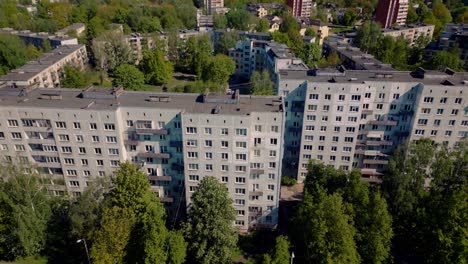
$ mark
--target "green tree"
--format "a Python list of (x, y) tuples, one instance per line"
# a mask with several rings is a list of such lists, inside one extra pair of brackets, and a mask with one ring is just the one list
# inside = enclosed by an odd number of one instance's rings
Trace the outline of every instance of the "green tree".
[(285, 236), (280, 236), (276, 238), (276, 244), (273, 256), (271, 263), (274, 264), (289, 264), (290, 262), (290, 251), (289, 253), (290, 244), (288, 238)]
[(432, 9), (432, 11), (435, 17), (443, 24), (444, 24), (448, 23), (452, 21), (452, 17), (449, 10), (447, 8), (442, 2), (438, 1), (434, 1)]
[(458, 57), (458, 55), (448, 52), (444, 51), (439, 51), (429, 60), (428, 64), (429, 68), (434, 69), (439, 69), (447, 67), (457, 71), (462, 70), (464, 62)]
[(64, 76), (61, 81), (61, 85), (62, 87), (71, 88), (81, 88), (86, 86), (86, 81), (84, 73), (78, 69), (70, 65), (66, 65), (64, 69)]
[(22, 41), (16, 36), (8, 34), (0, 34), (0, 74), (8, 72), (10, 70), (18, 68), (23, 65), (27, 62), (28, 56), (26, 46), (23, 41)]
[(379, 40), (380, 40), (382, 36), (381, 32), (381, 28), (379, 24), (375, 22), (369, 21), (367, 21), (358, 29), (356, 37), (356, 44), (361, 50), (365, 52), (369, 52), (373, 53), (378, 50)]
[(306, 262), (315, 263), (360, 263), (360, 257), (357, 250), (355, 240), (356, 231), (352, 224), (352, 219), (346, 212), (346, 208), (341, 197), (338, 193), (331, 195), (327, 195), (324, 190), (319, 188), (314, 196), (307, 194), (302, 202), (298, 206), (296, 214), (293, 220), (293, 231), (297, 253), (303, 255)]
[(233, 8), (225, 15), (227, 20), (227, 25), (229, 28), (241, 30), (246, 31), (246, 30), (250, 30), (250, 28), (254, 19), (253, 15), (243, 8)]
[(255, 71), (252, 75), (250, 79), (251, 87), (250, 93), (254, 95), (274, 95), (273, 84), (272, 82), (268, 71), (265, 70), (261, 72)]
[(228, 55), (229, 49), (234, 48), (235, 48), (236, 44), (239, 39), (239, 35), (234, 32), (224, 32), (226, 33), (222, 34), (216, 42), (215, 47), (215, 52), (217, 53), (221, 53), (227, 55)]
[(228, 21), (225, 15), (220, 14), (216, 14), (214, 15), (213, 16), (213, 24), (215, 29), (226, 29), (228, 26)]
[(270, 30), (270, 25), (268, 20), (263, 18), (259, 19), (258, 18), (257, 28), (256, 28), (258, 32), (268, 32), (269, 28)]
[(104, 264), (124, 263), (124, 260), (126, 256), (126, 249), (129, 242), (133, 226), (135, 221), (135, 217), (130, 208), (125, 208), (114, 207), (105, 209), (100, 223), (100, 227), (96, 234), (95, 240), (92, 248), (91, 249), (90, 255), (93, 260), (93, 263)]
[(36, 170), (27, 164), (8, 164), (0, 166), (0, 178), (4, 180), (0, 185), (0, 259), (13, 260), (18, 257), (39, 255), (45, 247), (46, 243), (46, 238), (47, 222), (51, 214), (51, 201), (46, 189), (41, 184), (41, 175), (36, 172)]
[(353, 10), (348, 8), (344, 13), (341, 23), (346, 26), (352, 26), (356, 23), (357, 17), (356, 12)]
[(235, 71), (235, 62), (229, 57), (223, 54), (218, 54), (207, 61), (203, 68), (202, 79), (206, 82), (210, 81), (216, 84), (221, 85), (226, 84), (230, 77)]
[(95, 62), (94, 62), (99, 69), (107, 71), (112, 71), (120, 65), (122, 64), (126, 64), (131, 62), (131, 49), (129, 45), (122, 40), (122, 36), (113, 32), (108, 32), (92, 40), (92, 50), (95, 58)]
[(321, 59), (322, 55), (322, 50), (321, 46), (318, 45), (313, 43), (306, 43), (300, 51), (298, 55), (310, 68), (314, 68), (315, 64)]
[(168, 258), (167, 263), (170, 264), (181, 264), (185, 262), (186, 256), (187, 243), (184, 239), (182, 231), (171, 231), (168, 235), (168, 241), (167, 246)]
[(178, 63), (179, 67), (184, 69), (189, 72), (196, 74), (198, 78), (202, 78), (203, 67), (211, 56), (212, 56), (213, 50), (210, 39), (206, 36), (200, 37), (191, 37), (180, 47), (181, 51), (180, 61)]
[(137, 90), (144, 84), (145, 78), (144, 74), (136, 67), (132, 65), (126, 64), (122, 64), (115, 69), (114, 74), (115, 78), (113, 81), (113, 85), (117, 86), (120, 85), (127, 89), (133, 90)]
[(227, 188), (214, 177), (208, 176), (203, 178), (200, 183), (198, 188), (192, 196), (192, 202), (188, 212), (188, 221), (185, 227), (185, 234), (189, 244), (189, 248), (190, 256), (198, 263), (231, 263), (232, 253), (236, 246), (237, 238), (237, 233), (232, 225), (235, 218), (235, 211), (232, 205), (232, 201), (229, 197)]
[(147, 50), (143, 52), (143, 59), (141, 65), (141, 70), (145, 73), (146, 77), (146, 81), (151, 84), (161, 84), (165, 83), (172, 78), (172, 76), (174, 69), (173, 65), (169, 62), (164, 59), (164, 55), (162, 51), (158, 49), (153, 50)]

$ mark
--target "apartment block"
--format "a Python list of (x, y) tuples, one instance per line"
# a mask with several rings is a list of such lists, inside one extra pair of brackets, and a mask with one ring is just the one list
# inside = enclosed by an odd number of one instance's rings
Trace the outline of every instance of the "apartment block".
[(272, 41), (250, 40), (246, 40), (242, 41), (238, 41), (235, 48), (229, 50), (229, 56), (236, 62), (236, 74), (237, 74), (249, 79), (253, 72), (258, 71), (268, 70), (272, 79), (276, 80), (276, 76), (279, 71), (283, 69), (300, 69), (304, 70), (309, 69), (302, 60), (294, 56), (294, 54), (286, 45)]
[(234, 95), (150, 93), (146, 92), (126, 92), (122, 88), (108, 89), (101, 88), (75, 89), (24, 89), (5, 87), (0, 89), (0, 156), (6, 159), (32, 162), (49, 175), (47, 187), (51, 193), (58, 195), (67, 194), (79, 196), (93, 178), (112, 174), (122, 161), (128, 160), (142, 168), (147, 174), (153, 191), (167, 207), (170, 215), (184, 215), (186, 206), (190, 205), (190, 197), (201, 179), (206, 176), (215, 176), (227, 186), (237, 212), (236, 224), (242, 232), (256, 226), (275, 227), (278, 220), (278, 204), (280, 187), (283, 128), (283, 105), (280, 97), (255, 97)]
[(132, 59), (137, 65), (143, 58), (143, 51), (146, 49), (154, 49), (156, 45), (156, 44), (153, 38), (139, 33), (131, 33), (131, 34), (123, 36), (123, 41), (130, 46), (131, 51), (132, 55)]
[(431, 40), (433, 35), (434, 29), (434, 25), (420, 23), (416, 24), (411, 24), (400, 26), (396, 26), (384, 29), (382, 29), (382, 34), (385, 36), (390, 36), (395, 38), (402, 37), (404, 38), (412, 45), (416, 44), (417, 40), (421, 37), (425, 37), (429, 40)]
[(62, 45), (78, 45), (78, 42), (77, 38), (68, 36), (64, 34), (52, 35), (46, 32), (40, 32), (38, 33), (27, 30), (20, 31), (10, 28), (1, 28), (0, 33), (16, 35), (28, 44), (31, 44), (39, 48), (43, 47), (43, 42), (48, 41), (53, 50), (54, 49)]
[(83, 69), (87, 63), (88, 59), (85, 45), (63, 45), (58, 47), (50, 52), (44, 54), (38, 59), (30, 61), (26, 64), (18, 69), (13, 70), (6, 74), (0, 77), (0, 83), (5, 83), (12, 86), (19, 87), (32, 87), (51, 88), (60, 86), (60, 80), (63, 75), (64, 69), (67, 64), (78, 68), (79, 69)]
[(285, 124), (285, 148), (283, 174), (293, 175), (297, 172), (298, 181), (302, 181), (307, 173), (307, 163), (312, 159), (345, 170), (359, 168), (366, 180), (377, 181), (388, 162), (389, 156), (398, 145), (406, 141), (427, 138), (451, 147), (468, 137), (468, 97), (464, 93), (468, 88), (468, 75), (464, 73), (456, 73), (448, 69), (444, 72), (418, 70), (414, 72), (382, 71), (347, 71), (317, 70), (306, 72), (280, 72), (279, 93), (284, 96), (286, 117)]
[(307, 18), (311, 16), (311, 12), (313, 4), (313, 0), (287, 0), (286, 3), (291, 9), (292, 11), (292, 15), (296, 17), (307, 17)]
[(459, 24), (453, 23), (448, 23), (445, 25), (445, 29), (441, 34), (437, 48), (439, 50), (449, 51), (453, 49), (458, 50), (459, 58), (465, 62), (465, 69), (468, 69), (468, 24), (458, 23)]
[(223, 10), (224, 8), (224, 0), (204, 0), (204, 7), (206, 14), (212, 15), (210, 14), (215, 14), (219, 11), (217, 10)]
[(402, 25), (406, 24), (407, 13), (408, 15), (409, 1), (407, 0), (380, 0), (377, 7), (376, 11), (375, 20), (381, 24), (382, 28), (388, 28), (395, 24)]

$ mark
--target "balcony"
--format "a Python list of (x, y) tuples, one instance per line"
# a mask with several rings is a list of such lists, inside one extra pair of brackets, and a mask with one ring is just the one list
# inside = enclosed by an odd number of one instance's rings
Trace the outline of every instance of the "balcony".
[(389, 120), (372, 120), (374, 121), (370, 121), (369, 124), (374, 125), (381, 125), (396, 126), (398, 122), (397, 121)]
[(168, 135), (168, 130), (166, 129), (145, 129), (137, 128), (136, 130), (136, 134), (141, 135)]
[(47, 138), (43, 139), (39, 138), (29, 138), (28, 141), (30, 144), (55, 144), (55, 140), (52, 136), (52, 138)]
[(409, 132), (407, 131), (398, 131), (393, 133), (395, 134), (393, 135), (400, 137), (407, 137), (409, 136)]
[(139, 157), (148, 158), (169, 159), (170, 158), (170, 154), (168, 153), (163, 153), (145, 152), (140, 152), (138, 155)]
[(127, 145), (138, 145), (138, 141), (133, 139), (126, 139), (128, 140), (124, 140), (124, 144)]
[(152, 181), (164, 181), (168, 182), (172, 181), (172, 177), (170, 176), (159, 176), (152, 175), (148, 176), (148, 179)]
[(261, 191), (256, 190), (254, 191), (249, 191), (249, 195), (252, 196), (263, 196), (263, 192)]
[(171, 168), (171, 169), (176, 170), (184, 170), (184, 165), (179, 163), (172, 163)]
[(373, 110), (367, 109), (363, 109), (362, 112), (362, 114), (373, 114)]
[(250, 173), (253, 174), (264, 174), (264, 169), (252, 168), (254, 169), (250, 169)]
[(393, 142), (389, 141), (367, 141), (364, 143), (368, 146), (383, 146), (381, 145), (389, 146), (393, 145)]
[(372, 159), (364, 159), (363, 162), (364, 164), (381, 165), (386, 165), (388, 164), (388, 160), (384, 160)]
[(400, 110), (398, 114), (398, 115), (402, 115), (404, 116), (409, 115), (413, 115), (414, 113), (414, 111), (412, 110)]
[(48, 189), (46, 190), (53, 191), (51, 190), (58, 191), (66, 191), (66, 186), (64, 185), (47, 184), (46, 184), (45, 187)]

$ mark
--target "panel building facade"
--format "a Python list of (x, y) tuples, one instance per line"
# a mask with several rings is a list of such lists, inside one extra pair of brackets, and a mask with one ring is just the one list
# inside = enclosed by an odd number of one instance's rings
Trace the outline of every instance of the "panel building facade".
[(237, 211), (235, 224), (242, 231), (255, 226), (275, 227), (277, 223), (282, 150), (283, 120), (282, 101), (277, 97), (220, 96), (205, 94), (160, 94), (140, 92), (126, 92), (121, 89), (23, 89), (5, 87), (0, 89), (0, 156), (11, 161), (29, 161), (41, 168), (48, 177), (48, 190), (55, 195), (67, 194), (79, 196), (93, 178), (112, 174), (122, 161), (128, 160), (142, 168), (147, 174), (153, 191), (167, 207), (170, 216), (183, 215), (186, 207), (190, 206), (190, 197), (204, 176), (214, 176), (226, 184)]
[(297, 175), (299, 182), (306, 177), (308, 160), (316, 160), (332, 166), (346, 170), (357, 168), (361, 169), (361, 173), (369, 180), (378, 181), (378, 177), (388, 163), (389, 156), (396, 147), (407, 140), (411, 141), (423, 138), (429, 138), (450, 148), (468, 137), (468, 97), (466, 93), (468, 86), (468, 75), (464, 73), (455, 73), (449, 70), (445, 72), (431, 72), (420, 69), (414, 72), (380, 71), (342, 71), (284, 72), (280, 73), (279, 91), (285, 98), (286, 123), (284, 175)]

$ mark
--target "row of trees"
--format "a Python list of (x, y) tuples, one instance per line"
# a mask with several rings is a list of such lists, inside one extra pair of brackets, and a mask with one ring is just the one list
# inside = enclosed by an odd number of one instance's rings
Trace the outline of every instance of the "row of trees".
[(398, 148), (389, 162), (388, 170), (382, 177), (382, 185), (373, 187), (360, 180), (360, 173), (356, 171), (348, 173), (314, 162), (309, 163), (308, 173), (304, 186), (305, 198), (298, 206), (294, 217), (291, 221), (292, 228), (290, 235), (297, 258), (304, 263), (387, 263), (392, 261), (426, 263), (465, 263), (468, 259), (468, 253), (466, 249), (468, 226), (468, 154), (466, 145), (462, 144), (456, 148), (450, 150), (427, 139), (406, 144)]
[(37, 58), (41, 55), (43, 51), (48, 51), (51, 47), (45, 47), (41, 50), (30, 44), (26, 45), (18, 36), (7, 34), (0, 34), (0, 75), (6, 74), (10, 70), (18, 68), (25, 64), (28, 61)]
[(166, 263), (175, 264), (187, 261), (194, 263), (229, 263), (236, 247), (237, 233), (232, 224), (235, 218), (235, 212), (226, 188), (215, 177), (206, 177), (200, 182), (199, 189), (192, 195), (192, 204), (189, 210), (187, 222), (182, 225), (180, 229), (172, 229), (173, 225), (166, 222), (164, 208), (150, 188), (149, 182), (145, 174), (134, 165), (129, 163), (123, 163), (112, 179), (95, 179), (81, 196), (71, 199), (64, 197), (52, 197), (47, 193), (44, 183), (51, 181), (28, 166), (16, 166), (9, 164), (2, 167), (2, 178), (6, 180), (0, 184), (0, 260), (13, 260), (20, 257), (41, 255), (47, 259), (48, 263), (85, 263), (84, 249), (75, 241), (85, 238), (93, 263)]

